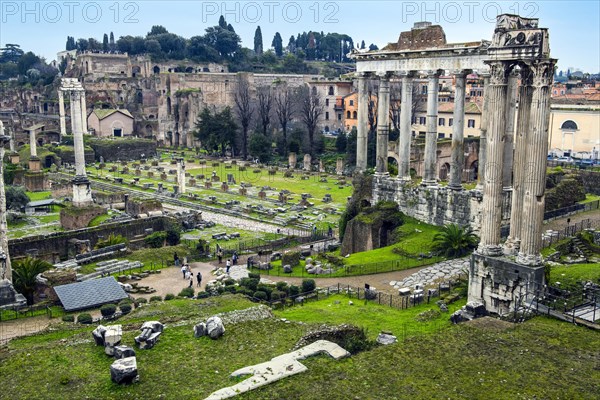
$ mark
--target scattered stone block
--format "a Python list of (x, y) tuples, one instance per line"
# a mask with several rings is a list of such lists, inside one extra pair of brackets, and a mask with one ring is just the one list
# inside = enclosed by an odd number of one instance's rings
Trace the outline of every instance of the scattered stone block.
[(136, 357), (128, 357), (116, 360), (115, 360), (110, 367), (111, 378), (114, 383), (121, 384), (125, 384), (135, 382), (139, 380), (139, 377), (137, 367)]
[(132, 347), (121, 345), (119, 345), (114, 347), (114, 355), (115, 359), (121, 359), (131, 357), (135, 357), (135, 351)]
[(214, 316), (208, 319), (206, 323), (206, 332), (208, 336), (212, 339), (217, 339), (224, 334), (225, 330), (223, 323), (220, 317)]
[(385, 333), (380, 333), (376, 339), (377, 343), (384, 345), (388, 345), (393, 344), (397, 342), (397, 337), (393, 335)]
[(193, 329), (194, 333), (194, 337), (198, 338), (201, 337), (206, 336), (207, 332), (206, 323), (202, 322), (200, 323), (195, 325)]

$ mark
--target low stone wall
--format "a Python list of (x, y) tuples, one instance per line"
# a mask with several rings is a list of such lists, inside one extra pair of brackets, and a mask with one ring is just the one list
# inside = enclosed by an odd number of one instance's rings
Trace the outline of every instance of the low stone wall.
[[(407, 215), (429, 224), (440, 226), (448, 224), (455, 224), (463, 226), (468, 225), (478, 234), (481, 223), (481, 208), (483, 196), (482, 192), (477, 190), (467, 190), (457, 191), (442, 187), (434, 188), (420, 187), (413, 187), (397, 179), (386, 176), (374, 176), (373, 181), (373, 204), (382, 201), (394, 201), (399, 205), (400, 211)], [(503, 195), (502, 208), (502, 223), (508, 223), (510, 217), (511, 191), (505, 191)]]
[(146, 229), (152, 229), (155, 231), (160, 231), (165, 229), (167, 221), (172, 221), (168, 217), (160, 216), (130, 221), (125, 224), (120, 222), (105, 224), (95, 227), (63, 232), (58, 232), (46, 235), (31, 236), (23, 238), (9, 240), (9, 251), (12, 259), (17, 259), (25, 257), (28, 251), (36, 250), (37, 257), (53, 263), (68, 259), (69, 239), (89, 240), (92, 249), (98, 240), (106, 237), (110, 234), (121, 235), (129, 240), (131, 240), (139, 235), (145, 235)]
[(89, 222), (96, 217), (106, 213), (106, 209), (99, 206), (94, 205), (87, 207), (72, 207), (62, 208), (60, 211), (60, 223), (63, 228), (70, 230), (83, 228), (88, 226)]

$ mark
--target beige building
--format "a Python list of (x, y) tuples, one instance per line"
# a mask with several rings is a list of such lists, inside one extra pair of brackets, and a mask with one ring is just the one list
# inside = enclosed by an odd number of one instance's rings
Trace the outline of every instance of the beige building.
[(96, 137), (118, 137), (131, 136), (133, 132), (134, 117), (127, 110), (121, 109), (95, 109), (88, 117), (88, 128)]
[(342, 99), (353, 91), (352, 81), (331, 80), (323, 78), (318, 80), (313, 80), (309, 82), (309, 86), (314, 93), (318, 93), (320, 97), (324, 102), (324, 108), (318, 126), (327, 131), (345, 130), (345, 125), (344, 108)]
[[(549, 147), (555, 153), (559, 151), (584, 158), (592, 158), (596, 159), (600, 158), (600, 104), (587, 104), (583, 105), (575, 104), (551, 104)], [(561, 157), (564, 154), (556, 154)]]
[[(454, 102), (438, 102), (438, 120), (436, 124), (438, 135), (438, 139), (447, 139), (452, 138)], [(464, 130), (464, 137), (480, 137), (481, 104), (474, 102), (465, 102)], [(412, 131), (414, 137), (421, 136), (425, 137), (426, 129), (426, 110), (418, 110), (413, 118)]]

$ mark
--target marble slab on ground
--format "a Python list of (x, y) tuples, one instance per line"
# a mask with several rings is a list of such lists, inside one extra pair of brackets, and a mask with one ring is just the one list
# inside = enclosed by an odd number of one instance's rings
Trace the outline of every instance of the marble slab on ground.
[(300, 363), (299, 361), (318, 354), (327, 354), (337, 360), (348, 356), (351, 354), (338, 345), (334, 343), (324, 340), (319, 340), (295, 351), (278, 356), (266, 362), (242, 368), (235, 371), (230, 375), (233, 377), (238, 377), (246, 375), (251, 375), (247, 379), (235, 385), (218, 390), (209, 395), (205, 400), (219, 400), (233, 397), (239, 394), (244, 393), (290, 376), (306, 371), (307, 367)]

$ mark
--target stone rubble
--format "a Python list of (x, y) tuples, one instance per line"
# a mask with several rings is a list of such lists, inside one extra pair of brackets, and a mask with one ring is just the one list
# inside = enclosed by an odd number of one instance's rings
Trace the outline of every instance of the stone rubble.
[(469, 258), (462, 258), (440, 262), (421, 270), (400, 281), (391, 281), (389, 284), (395, 288), (393, 289), (400, 289), (406, 287), (413, 287), (417, 286), (421, 287), (432, 285), (440, 281), (452, 279), (462, 274), (468, 274), (469, 264)]

